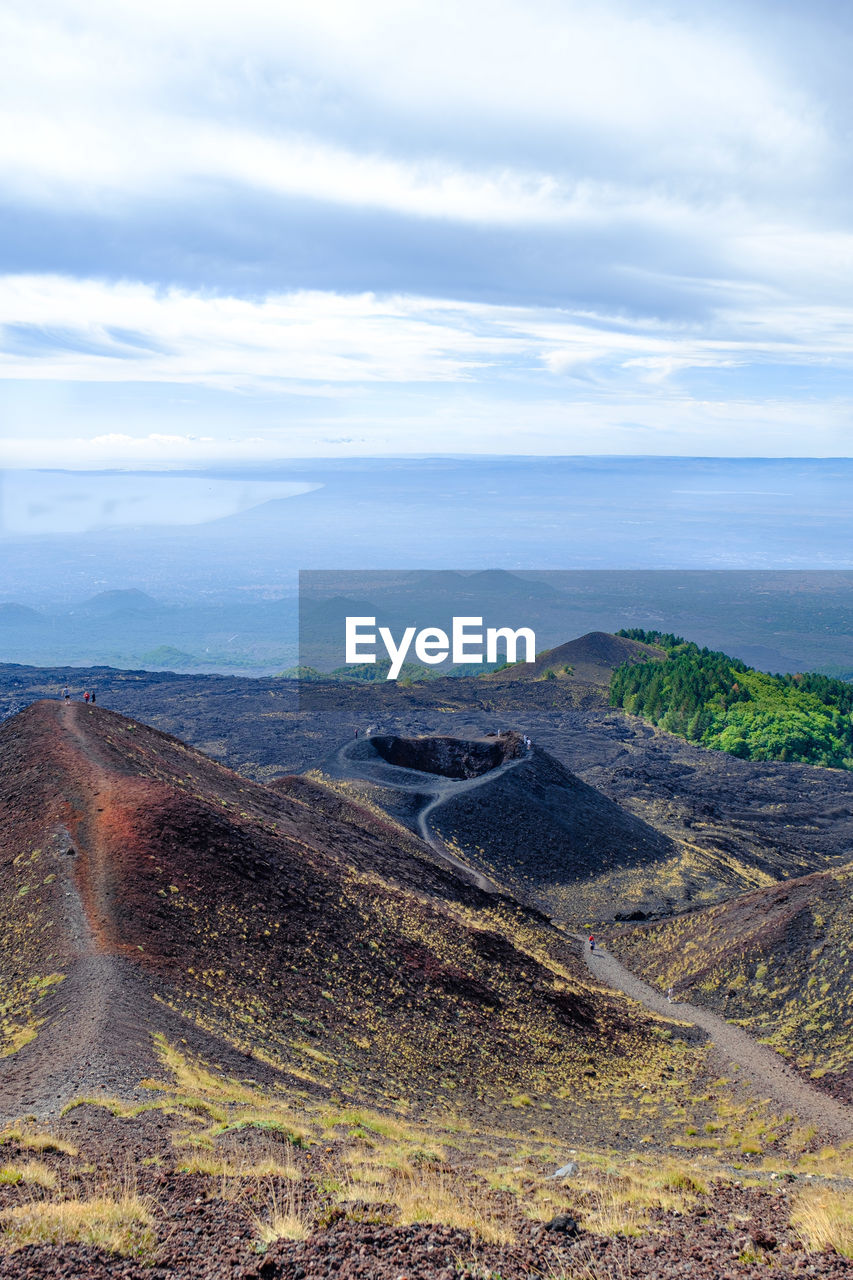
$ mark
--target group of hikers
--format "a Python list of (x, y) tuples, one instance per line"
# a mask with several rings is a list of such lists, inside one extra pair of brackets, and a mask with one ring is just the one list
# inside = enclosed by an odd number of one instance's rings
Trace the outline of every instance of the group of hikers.
[[(84, 702), (95, 704), (96, 702), (96, 692), (94, 691), (84, 691), (82, 695)], [(65, 703), (69, 703), (71, 699), (71, 695), (67, 685), (63, 690), (62, 696)]]

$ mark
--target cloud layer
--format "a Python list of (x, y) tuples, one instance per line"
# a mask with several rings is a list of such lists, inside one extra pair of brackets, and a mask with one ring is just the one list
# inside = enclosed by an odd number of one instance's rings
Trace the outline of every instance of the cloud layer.
[[(5, 178), (0, 220), (0, 402), (9, 461), (69, 447), (97, 458), (100, 439), (129, 435), (128, 454), (157, 453), (150, 441), (180, 437), (199, 459), (262, 447), (272, 453), (421, 452), (425, 429), (463, 451), (494, 451), (495, 425), (511, 451), (785, 452), (847, 453), (853, 282), (848, 166), (850, 21), (836, 9), (760, 3), (695, 7), (539, 0), (531, 4), (349, 3), (87, 4), (48, 0), (37, 9), (12, 2), (0, 18), (0, 164)], [(147, 389), (131, 410), (120, 387)], [(181, 407), (176, 397), (189, 390), (204, 403)]]

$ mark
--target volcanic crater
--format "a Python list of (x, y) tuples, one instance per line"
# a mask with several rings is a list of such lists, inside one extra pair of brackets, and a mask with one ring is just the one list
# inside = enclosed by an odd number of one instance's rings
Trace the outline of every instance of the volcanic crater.
[(474, 740), (467, 740), (446, 736), (410, 738), (387, 735), (372, 736), (369, 741), (383, 759), (394, 766), (461, 780), (479, 777), (524, 754), (525, 748), (520, 734), (511, 732)]

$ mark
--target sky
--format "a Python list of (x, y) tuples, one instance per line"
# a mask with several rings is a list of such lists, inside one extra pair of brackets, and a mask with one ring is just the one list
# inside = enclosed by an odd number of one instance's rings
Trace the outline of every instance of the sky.
[(562, 0), (312, 0), (264, 2), (6, 0), (0, 18), (0, 461), (6, 467), (179, 467), (300, 457), (424, 454), (638, 454), (742, 456), (847, 456), (852, 416), (853, 244), (851, 156), (853, 13), (838, 3), (747, 0), (668, 4)]

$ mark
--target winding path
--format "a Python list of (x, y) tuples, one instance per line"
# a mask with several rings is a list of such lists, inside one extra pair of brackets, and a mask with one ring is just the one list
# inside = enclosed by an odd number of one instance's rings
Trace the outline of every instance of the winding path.
[(507, 892), (486, 876), (455, 856), (430, 826), (430, 818), (437, 809), (449, 800), (492, 781), (523, 763), (527, 755), (510, 759), (474, 778), (458, 780), (390, 764), (376, 752), (373, 757), (363, 755), (364, 745), (370, 739), (356, 739), (344, 744), (323, 770), (327, 775), (350, 779), (354, 777), (403, 792), (428, 796), (430, 801), (417, 813), (419, 834), (441, 859), (466, 875), (482, 891), (500, 895)]
[[(593, 953), (585, 936), (577, 934), (588, 969), (597, 981), (628, 996), (659, 1015), (691, 1024), (704, 1030), (719, 1052), (742, 1070), (743, 1078), (749, 1080), (760, 1092), (826, 1134), (845, 1137), (853, 1135), (853, 1108), (823, 1093), (800, 1077), (779, 1054), (711, 1011), (686, 1002), (669, 1001), (664, 994), (638, 977), (608, 952), (597, 948)], [(457, 780), (388, 764), (377, 752), (374, 756), (365, 755), (365, 739), (344, 743), (325, 770), (329, 775), (362, 780), (430, 798), (416, 816), (421, 836), (444, 861), (471, 878), (478, 887), (489, 893), (504, 893), (495, 883), (453, 855), (429, 825), (432, 815), (447, 801), (488, 782), (523, 762), (526, 756), (517, 757), (473, 779)]]
[(706, 1032), (718, 1050), (732, 1062), (738, 1064), (747, 1078), (766, 1096), (795, 1112), (800, 1119), (813, 1123), (821, 1130), (841, 1137), (853, 1135), (853, 1108), (822, 1093), (794, 1072), (784, 1059), (767, 1046), (756, 1041), (750, 1034), (708, 1010), (686, 1002), (670, 1002), (664, 994), (641, 979), (620, 963), (613, 955), (597, 946), (593, 953), (587, 939), (577, 933), (583, 948), (583, 956), (592, 975), (601, 983), (626, 994), (656, 1013), (695, 1025)]

